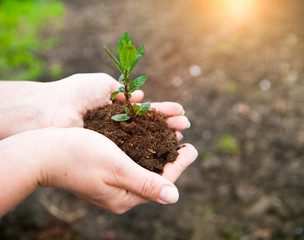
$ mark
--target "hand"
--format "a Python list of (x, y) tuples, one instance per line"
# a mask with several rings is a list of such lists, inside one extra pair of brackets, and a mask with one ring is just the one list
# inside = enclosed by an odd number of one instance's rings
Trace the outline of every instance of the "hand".
[[(0, 194), (0, 216), (16, 205), (36, 188), (38, 184), (44, 186), (51, 186), (62, 188), (99, 207), (117, 213), (122, 213), (139, 204), (149, 201), (155, 201), (161, 203), (175, 203), (178, 199), (178, 191), (171, 181), (175, 181), (185, 168), (195, 160), (197, 153), (194, 147), (187, 145), (179, 151), (180, 153), (176, 161), (167, 165), (164, 170), (164, 177), (149, 171), (139, 166), (126, 155), (111, 141), (98, 133), (83, 128), (48, 128), (40, 130), (28, 131), (5, 139), (0, 142), (0, 180), (2, 188)], [(18, 151), (14, 150), (18, 145)]]
[[(110, 94), (119, 87), (119, 83), (106, 74), (77, 74), (63, 80), (51, 83), (15, 82), (6, 83), (1, 87), (0, 110), (2, 117), (0, 121), (1, 134), (0, 138), (16, 135), (8, 138), (0, 142), (0, 158), (2, 168), (0, 170), (0, 180), (6, 186), (0, 195), (0, 215), (14, 206), (35, 189), (38, 184), (62, 187), (99, 206), (117, 213), (125, 211), (133, 206), (149, 200), (161, 202), (174, 202), (177, 196), (175, 187), (169, 189), (174, 189), (167, 200), (160, 197), (161, 190), (165, 183), (172, 187), (172, 184), (189, 164), (196, 158), (197, 152), (192, 145), (186, 144), (184, 148), (180, 149), (180, 154), (174, 163), (169, 163), (165, 166), (163, 175), (165, 178), (146, 170), (137, 165), (109, 140), (101, 135), (85, 129), (50, 129), (31, 131), (22, 134), (16, 134), (27, 130), (53, 126), (60, 127), (83, 127), (82, 117), (86, 111), (109, 102)], [(183, 114), (184, 110), (180, 104), (167, 102), (165, 103), (153, 103), (152, 107), (168, 116), (168, 126), (178, 130), (182, 130), (189, 126), (189, 120)], [(105, 167), (110, 166), (110, 171), (97, 168), (96, 175), (90, 177), (88, 173), (94, 173), (94, 163), (102, 160), (100, 158), (96, 160), (96, 156), (103, 156), (101, 152), (94, 147), (104, 145), (110, 147), (101, 149), (112, 149), (111, 155), (104, 155), (112, 160), (119, 156), (123, 159), (128, 159), (123, 163), (128, 164), (125, 169), (135, 165), (134, 170), (125, 172), (119, 170), (121, 165), (105, 164)], [(93, 178), (99, 174), (104, 173), (106, 177), (114, 177), (115, 179), (100, 185), (106, 187), (101, 190)], [(143, 91), (136, 91), (133, 95), (132, 102), (139, 102), (143, 97)], [(61, 169), (68, 170), (72, 178), (64, 178)], [(82, 177), (88, 178), (87, 185), (81, 181)], [(135, 180), (133, 175), (139, 171), (139, 179)], [(117, 95), (117, 100), (123, 100), (123, 95)], [(88, 143), (92, 143), (92, 146), (83, 149)], [(177, 137), (182, 138), (181, 134), (177, 131)], [(89, 159), (90, 165), (83, 159)], [(19, 151), (14, 151), (17, 145)], [(61, 164), (66, 164), (63, 169)], [(85, 170), (78, 167), (83, 166)], [(117, 201), (110, 201), (112, 198)]]
[[(110, 94), (119, 88), (120, 84), (114, 79), (107, 74), (99, 73), (93, 74), (77, 74), (56, 82), (45, 83), (27, 82), (1, 82), (0, 112), (2, 117), (0, 120), (0, 139), (28, 130), (38, 129), (48, 127), (83, 127), (83, 115), (90, 109), (110, 103)], [(157, 103), (151, 105), (157, 110), (171, 117), (168, 120), (168, 126), (180, 130), (188, 127), (189, 123), (188, 119), (183, 116), (178, 116), (183, 114), (183, 110), (182, 106), (176, 103)], [(131, 102), (138, 102), (142, 100), (143, 96), (143, 92), (140, 89), (132, 94)], [(118, 94), (116, 99), (123, 100), (123, 94)], [(181, 138), (180, 132), (176, 134)]]

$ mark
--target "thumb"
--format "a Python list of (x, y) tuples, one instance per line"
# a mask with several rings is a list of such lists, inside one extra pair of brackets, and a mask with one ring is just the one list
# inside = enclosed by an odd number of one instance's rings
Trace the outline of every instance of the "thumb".
[(125, 154), (125, 158), (129, 158), (122, 161), (124, 166), (120, 166), (119, 176), (117, 176), (116, 181), (117, 187), (125, 189), (145, 199), (150, 201), (154, 201), (163, 204), (169, 204), (174, 203), (178, 201), (179, 195), (178, 190), (174, 184), (165, 178), (153, 172), (147, 170), (137, 164)]
[(134, 179), (136, 186), (134, 185), (135, 188), (130, 190), (144, 198), (148, 200), (150, 200), (165, 204), (177, 203), (179, 196), (178, 190), (175, 185), (163, 177), (155, 173), (149, 171), (145, 169), (142, 169), (143, 174), (136, 179)]

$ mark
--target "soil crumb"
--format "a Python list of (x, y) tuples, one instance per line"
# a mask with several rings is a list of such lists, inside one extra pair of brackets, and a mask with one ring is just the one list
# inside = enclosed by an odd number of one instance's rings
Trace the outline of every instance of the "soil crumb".
[(153, 110), (149, 110), (146, 114), (137, 117), (135, 121), (130, 120), (123, 122), (117, 122), (111, 119), (112, 116), (124, 113), (124, 104), (116, 102), (88, 111), (84, 117), (84, 127), (88, 129), (93, 130), (102, 134), (110, 139), (132, 159), (141, 166), (151, 171), (161, 174), (166, 163), (175, 161), (178, 154), (177, 150), (179, 149), (178, 141), (175, 134), (175, 130), (168, 127), (166, 123), (166, 117), (163, 115)]

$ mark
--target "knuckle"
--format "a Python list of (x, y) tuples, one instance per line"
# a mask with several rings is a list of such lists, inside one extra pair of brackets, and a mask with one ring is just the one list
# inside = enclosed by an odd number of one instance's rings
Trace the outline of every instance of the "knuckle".
[(126, 212), (131, 208), (124, 206), (123, 206), (119, 208), (117, 212), (118, 215), (124, 214)]
[(112, 79), (112, 78), (109, 74), (105, 73), (100, 73), (101, 76), (107, 78)]
[(127, 211), (121, 208), (116, 208), (111, 211), (112, 212), (115, 214), (120, 215), (126, 212)]
[(123, 204), (115, 204), (110, 207), (109, 208), (110, 211), (115, 214), (120, 215), (128, 211), (130, 208)]
[(75, 78), (76, 79), (80, 78), (83, 74), (79, 73), (76, 73), (72, 75), (71, 74), (70, 78)]
[(155, 187), (155, 184), (153, 176), (150, 174), (148, 175), (147, 175), (143, 182), (142, 186), (141, 187), (140, 195), (144, 197), (144, 198), (148, 198), (151, 197), (152, 194)]

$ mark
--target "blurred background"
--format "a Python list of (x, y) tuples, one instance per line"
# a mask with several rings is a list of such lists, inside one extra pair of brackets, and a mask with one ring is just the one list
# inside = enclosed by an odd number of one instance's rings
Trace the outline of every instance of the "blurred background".
[(13, 80), (52, 81), (80, 72), (105, 72), (118, 79), (120, 74), (103, 49), (104, 44), (114, 51), (123, 32), (128, 31), (137, 48), (147, 42), (147, 48), (144, 56), (134, 70), (134, 75), (145, 74), (149, 77), (143, 88), (147, 101), (176, 101), (184, 105), (192, 126), (184, 132), (184, 141), (193, 143), (200, 153), (197, 161), (185, 171), (176, 184), (180, 190), (180, 200), (176, 205), (162, 206), (152, 203), (137, 207), (122, 215), (115, 215), (93, 207), (60, 190), (49, 188), (39, 189), (13, 211), (0, 220), (0, 239), (69, 239), (177, 240), (304, 240), (304, 2), (300, 0), (193, 0), (181, 1), (163, 0), (145, 1), (139, 0), (117, 1), (105, 0), (0, 0), (0, 79)]

